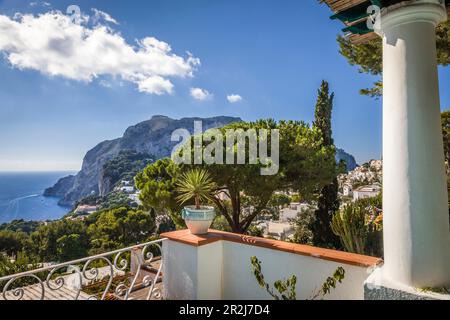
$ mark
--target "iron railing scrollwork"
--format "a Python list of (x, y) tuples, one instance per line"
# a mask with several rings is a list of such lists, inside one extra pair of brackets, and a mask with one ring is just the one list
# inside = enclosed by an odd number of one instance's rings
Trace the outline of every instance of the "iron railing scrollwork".
[[(142, 244), (68, 262), (58, 264), (0, 278), (0, 300), (99, 300), (104, 300), (110, 298), (121, 300), (131, 300), (136, 299), (133, 295), (136, 291), (140, 291), (138, 298), (149, 300), (162, 298), (162, 264), (163, 254), (161, 245), (164, 239)], [(96, 286), (96, 290), (91, 289)]]

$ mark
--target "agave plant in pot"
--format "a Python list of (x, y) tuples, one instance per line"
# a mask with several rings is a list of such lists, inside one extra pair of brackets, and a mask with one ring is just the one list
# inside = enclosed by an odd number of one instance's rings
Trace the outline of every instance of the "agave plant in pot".
[(215, 210), (213, 206), (201, 205), (211, 201), (213, 197), (213, 193), (215, 189), (215, 184), (212, 180), (210, 175), (206, 170), (200, 169), (195, 169), (182, 174), (178, 182), (176, 190), (180, 195), (176, 198), (181, 204), (194, 201), (195, 205), (193, 206), (187, 206), (182, 209), (182, 216), (185, 221), (187, 226), (192, 234), (199, 235), (206, 234), (215, 217)]

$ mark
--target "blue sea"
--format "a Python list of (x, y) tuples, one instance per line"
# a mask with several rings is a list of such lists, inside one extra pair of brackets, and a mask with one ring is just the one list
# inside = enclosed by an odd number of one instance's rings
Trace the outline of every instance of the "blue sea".
[(37, 221), (54, 220), (59, 219), (69, 212), (71, 208), (63, 207), (58, 205), (59, 199), (54, 197), (44, 197), (43, 193), (45, 189), (52, 186), (61, 178), (70, 174), (74, 174), (74, 172), (22, 172), (18, 173), (0, 172), (0, 223), (10, 222), (16, 219), (20, 219)]

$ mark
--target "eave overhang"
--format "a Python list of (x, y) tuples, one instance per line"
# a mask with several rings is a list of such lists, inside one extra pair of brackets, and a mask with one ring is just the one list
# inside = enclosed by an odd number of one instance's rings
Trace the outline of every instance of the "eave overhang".
[[(408, 1), (402, 0), (318, 0), (322, 3), (326, 3), (334, 13), (330, 18), (336, 20), (340, 20), (345, 26), (342, 30), (347, 37), (349, 37), (352, 43), (358, 44), (367, 42), (378, 37), (376, 33), (369, 27), (368, 20), (369, 18), (374, 12), (370, 10), (371, 6), (376, 6), (381, 9)], [(448, 12), (450, 16), (450, 0), (445, 0)]]

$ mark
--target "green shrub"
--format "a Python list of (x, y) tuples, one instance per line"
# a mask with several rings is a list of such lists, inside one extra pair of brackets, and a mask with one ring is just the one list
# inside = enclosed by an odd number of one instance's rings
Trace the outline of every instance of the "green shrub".
[[(274, 300), (297, 300), (296, 291), (297, 277), (294, 275), (287, 279), (275, 281), (273, 285), (277, 292), (266, 282), (262, 272), (261, 261), (259, 261), (257, 257), (253, 256), (250, 260), (252, 265), (253, 274), (260, 287), (265, 289), (269, 295), (271, 295)], [(345, 271), (342, 267), (338, 267), (332, 276), (327, 278), (326, 281), (322, 284), (321, 289), (313, 293), (310, 300), (314, 300), (320, 297), (324, 297), (332, 292), (345, 278)]]

